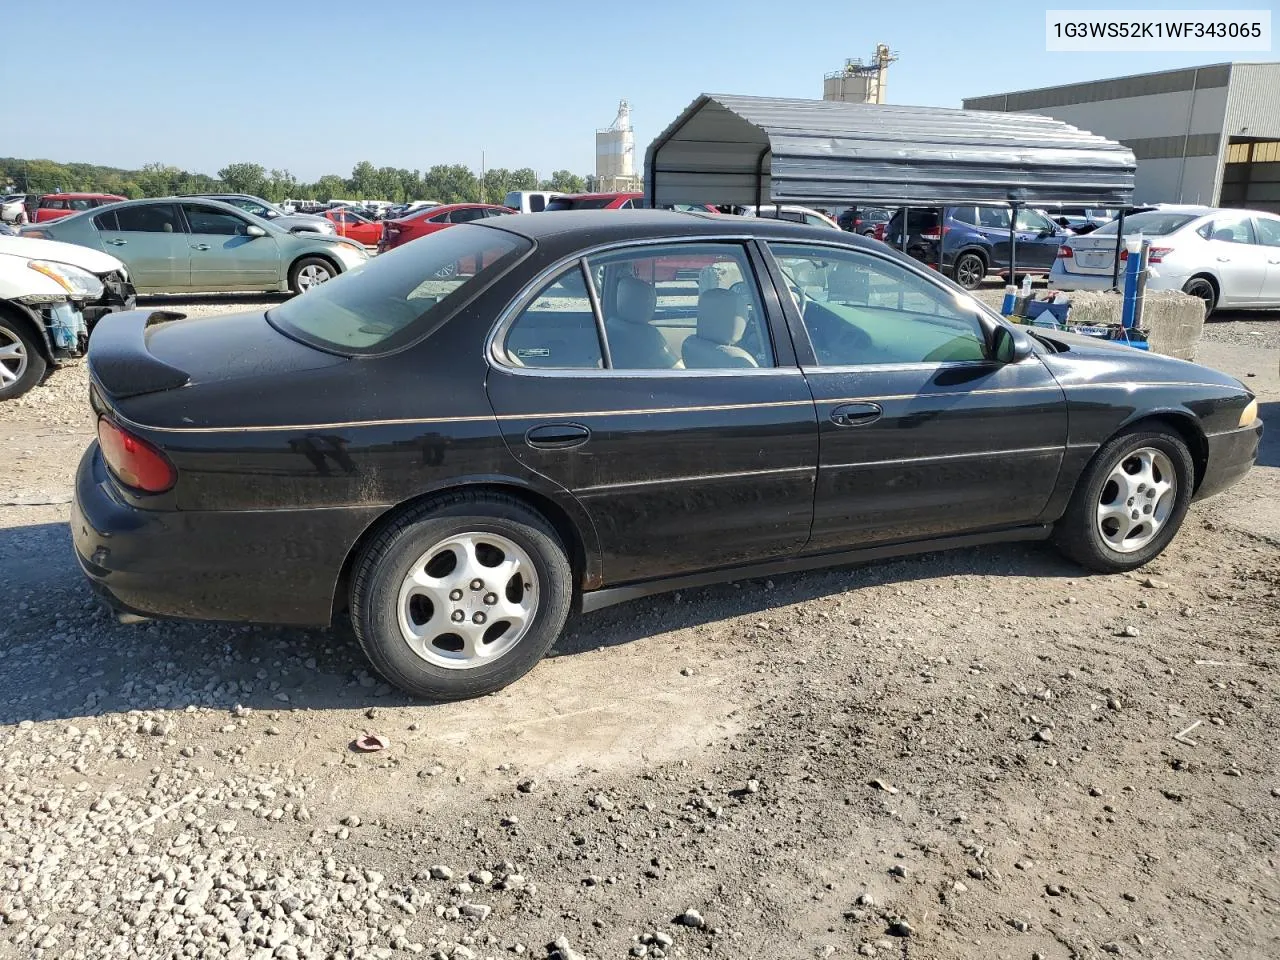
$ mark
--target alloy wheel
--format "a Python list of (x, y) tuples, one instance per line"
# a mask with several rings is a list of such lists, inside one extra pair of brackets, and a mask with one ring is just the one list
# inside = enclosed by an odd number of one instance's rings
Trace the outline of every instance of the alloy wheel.
[(298, 286), (304, 292), (312, 287), (328, 281), (331, 277), (331, 273), (323, 267), (317, 264), (308, 264), (299, 271), (298, 278)]
[(1152, 447), (1143, 447), (1123, 455), (1113, 466), (1102, 488), (1097, 507), (1097, 528), (1105, 544), (1117, 553), (1133, 553), (1148, 545), (1163, 529), (1177, 502), (1177, 477), (1171, 460), (1163, 451)]
[(1191, 280), (1184, 288), (1184, 292), (1191, 296), (1198, 297), (1204, 302), (1206, 317), (1212, 312), (1216, 304), (1216, 296), (1213, 286), (1208, 280), (1200, 278)]
[(0, 328), (0, 387), (6, 387), (20, 380), (27, 370), (28, 364), (28, 357), (25, 345), (17, 335), (8, 330)]
[(972, 289), (978, 286), (985, 277), (985, 268), (981, 259), (976, 256), (970, 254), (961, 257), (955, 267), (955, 278), (957, 283), (966, 289)]
[(512, 650), (528, 632), (537, 614), (539, 592), (536, 568), (526, 551), (507, 537), (493, 533), (463, 533), (440, 541), (416, 559), (403, 579), (398, 602), (399, 623), (403, 639), (415, 654), (432, 665), (452, 669), (472, 669), (489, 664)]

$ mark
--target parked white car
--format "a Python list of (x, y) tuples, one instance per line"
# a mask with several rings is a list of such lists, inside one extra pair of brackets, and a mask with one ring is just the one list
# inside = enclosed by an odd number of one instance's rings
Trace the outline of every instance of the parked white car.
[(816, 226), (841, 229), (836, 221), (820, 211), (803, 206), (786, 204), (765, 204), (759, 206), (749, 205), (738, 208), (740, 215), (781, 219)]
[(551, 200), (562, 195), (551, 191), (509, 191), (504, 198), (504, 205), (521, 213), (528, 213), (543, 212)]
[[(1280, 216), (1252, 210), (1166, 205), (1124, 218), (1124, 239), (1146, 238), (1152, 240), (1147, 287), (1152, 290), (1180, 290), (1205, 300), (1207, 314), (1220, 307), (1280, 307)], [(1048, 278), (1050, 288), (1066, 290), (1105, 290), (1111, 287), (1118, 223), (1117, 219), (1086, 235), (1072, 237), (1061, 246)]]
[(26, 224), (29, 220), (29, 216), (26, 210), (25, 203), (26, 197), (21, 193), (0, 198), (0, 222), (15, 224)]
[(18, 397), (42, 381), (48, 369), (85, 354), (90, 328), (107, 312), (133, 308), (135, 295), (125, 265), (113, 256), (78, 245), (14, 236), (0, 236), (0, 401)]

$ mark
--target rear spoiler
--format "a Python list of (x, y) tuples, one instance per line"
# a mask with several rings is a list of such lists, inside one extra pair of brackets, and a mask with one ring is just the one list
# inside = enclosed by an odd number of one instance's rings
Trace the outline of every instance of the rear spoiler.
[(184, 314), (171, 311), (149, 311), (135, 310), (104, 316), (95, 327), (89, 345), (89, 360), (90, 376), (108, 397), (119, 399), (177, 388), (189, 383), (190, 375), (156, 358), (147, 350), (146, 331), (150, 326), (184, 318)]

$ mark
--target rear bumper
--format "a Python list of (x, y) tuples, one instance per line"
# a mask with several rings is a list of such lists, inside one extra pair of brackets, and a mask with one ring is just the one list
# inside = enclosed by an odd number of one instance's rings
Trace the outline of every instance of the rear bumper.
[(253, 511), (155, 511), (139, 509), (124, 500), (109, 477), (96, 442), (84, 453), (78, 469), (70, 522), (75, 552), (83, 572), (115, 608), (148, 617), (319, 626), (330, 624), (335, 586), (349, 550), (383, 507)]
[(1264, 428), (1263, 422), (1258, 418), (1253, 425), (1207, 437), (1208, 457), (1204, 477), (1194, 497), (1198, 500), (1215, 495), (1242, 479), (1256, 461)]

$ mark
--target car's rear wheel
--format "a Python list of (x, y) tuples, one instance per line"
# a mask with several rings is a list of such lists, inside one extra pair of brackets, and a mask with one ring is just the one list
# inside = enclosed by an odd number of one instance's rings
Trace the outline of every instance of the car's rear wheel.
[(296, 294), (300, 294), (333, 278), (338, 272), (332, 263), (318, 257), (307, 257), (301, 259), (292, 266), (290, 273), (289, 281), (290, 289)]
[(351, 616), (357, 639), (374, 666), (388, 681), (415, 696), (438, 701), (466, 699), (499, 690), (523, 676), (546, 654), (564, 627), (572, 600), (572, 574), (566, 551), (553, 527), (538, 513), (514, 498), (488, 494), (457, 494), (431, 502), (394, 520), (365, 550), (356, 565), (351, 594)]
[(987, 265), (981, 256), (975, 253), (964, 253), (956, 260), (953, 270), (953, 275), (956, 282), (965, 289), (970, 290), (977, 288), (985, 278), (987, 271)]
[(1159, 555), (1177, 533), (1191, 501), (1195, 476), (1192, 458), (1184, 440), (1171, 429), (1141, 425), (1114, 438), (1101, 448), (1077, 485), (1068, 509), (1057, 525), (1055, 540), (1062, 551), (1085, 567), (1102, 572), (1122, 572), (1140, 567)]
[(26, 326), (0, 312), (0, 400), (9, 400), (20, 396), (42, 381), (47, 369), (47, 363), (32, 335)]
[(1183, 288), (1183, 292), (1191, 296), (1195, 296), (1203, 301), (1205, 305), (1205, 315), (1206, 319), (1215, 309), (1218, 297), (1217, 289), (1209, 278), (1202, 276), (1196, 276), (1187, 281)]

